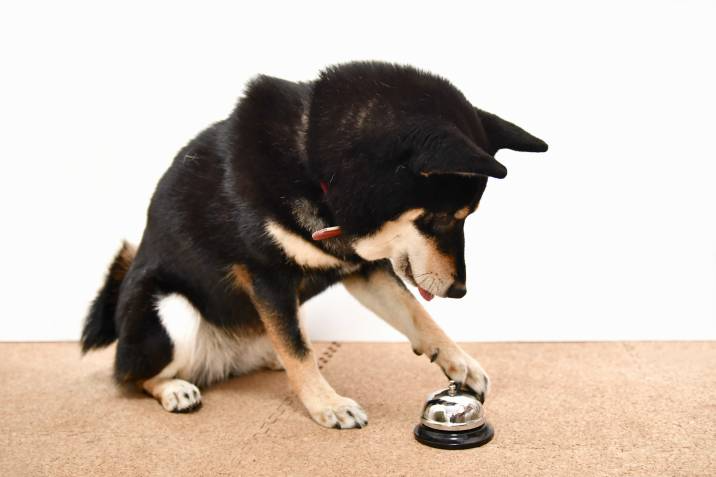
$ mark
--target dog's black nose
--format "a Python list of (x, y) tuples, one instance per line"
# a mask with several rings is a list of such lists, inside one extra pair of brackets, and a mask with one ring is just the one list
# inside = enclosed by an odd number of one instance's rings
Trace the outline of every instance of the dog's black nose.
[(466, 292), (466, 288), (464, 284), (456, 281), (450, 287), (447, 291), (446, 296), (450, 298), (461, 298), (465, 296)]

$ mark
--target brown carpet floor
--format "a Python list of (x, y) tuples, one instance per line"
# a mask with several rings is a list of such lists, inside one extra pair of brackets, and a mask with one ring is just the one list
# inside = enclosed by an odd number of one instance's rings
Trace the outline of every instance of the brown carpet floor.
[(494, 389), (486, 404), (487, 416), (496, 429), (495, 439), (484, 447), (463, 451), (441, 451), (415, 443), (411, 433), (426, 393), (446, 383), (441, 372), (424, 357), (416, 358), (407, 344), (316, 343), (325, 376), (339, 392), (355, 399), (368, 411), (370, 423), (364, 430), (337, 431), (316, 426), (289, 392), (283, 372), (262, 372), (236, 378), (203, 391), (205, 404), (197, 414), (172, 415), (143, 394), (114, 387), (110, 376), (112, 348), (80, 358), (77, 343), (0, 343), (0, 378), (3, 400), (0, 410), (0, 476), (49, 475), (206, 476), (221, 475), (479, 475), (492, 476), (541, 475), (716, 476), (716, 342), (668, 343), (601, 343), (465, 344), (493, 377)]

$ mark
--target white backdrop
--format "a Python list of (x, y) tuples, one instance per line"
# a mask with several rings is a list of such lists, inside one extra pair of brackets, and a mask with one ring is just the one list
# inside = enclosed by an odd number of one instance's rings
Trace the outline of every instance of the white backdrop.
[[(461, 300), (435, 300), (426, 307), (454, 338), (464, 340), (716, 339), (716, 165), (714, 154), (716, 2), (510, 2), (460, 3), (334, 2), (239, 3), (77, 2), (5, 2), (0, 8), (0, 141), (3, 167), (0, 182), (2, 216), (0, 340), (62, 340), (78, 338), (82, 318), (122, 237), (138, 242), (150, 193), (177, 150), (205, 126), (228, 115), (247, 80), (259, 72), (295, 80), (313, 79), (324, 65), (356, 59), (377, 59), (413, 64), (448, 77), (477, 105), (518, 123), (551, 144), (548, 154), (532, 155), (503, 151), (497, 156), (510, 170), (506, 180), (490, 182), (480, 209), (467, 223), (468, 296)], [(310, 332), (315, 339), (393, 340), (401, 337), (357, 304), (338, 286), (303, 307)]]

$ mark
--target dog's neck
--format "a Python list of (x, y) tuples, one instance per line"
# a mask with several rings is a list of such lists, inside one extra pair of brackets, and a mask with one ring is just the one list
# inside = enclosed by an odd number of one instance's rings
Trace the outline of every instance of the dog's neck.
[[(312, 236), (313, 240), (325, 240), (337, 237), (342, 235), (342, 230), (340, 226), (333, 225), (335, 226), (324, 227), (312, 232)], [(329, 188), (329, 184), (325, 181), (321, 180), (320, 184), (324, 197), (328, 194)]]
[[(314, 240), (325, 240), (337, 237), (343, 234), (340, 226), (332, 225), (328, 224), (321, 216), (318, 204), (311, 205), (308, 200), (303, 201), (299, 199), (294, 204), (292, 211), (294, 216), (300, 225), (305, 228), (311, 233)], [(301, 97), (302, 112), (299, 124), (297, 125), (296, 138), (298, 155), (299, 159), (304, 166), (309, 176), (316, 177), (316, 174), (311, 173), (308, 158), (308, 148), (307, 144), (308, 138), (309, 122), (313, 92), (311, 88), (307, 93)], [(317, 181), (322, 193), (321, 200), (325, 202), (330, 187), (329, 181), (319, 177)]]

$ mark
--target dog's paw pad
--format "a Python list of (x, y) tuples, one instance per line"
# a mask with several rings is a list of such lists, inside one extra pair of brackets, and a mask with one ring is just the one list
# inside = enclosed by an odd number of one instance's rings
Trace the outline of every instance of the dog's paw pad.
[(184, 413), (191, 412), (199, 408), (202, 403), (201, 395), (199, 389), (194, 385), (186, 381), (175, 379), (165, 385), (161, 392), (161, 397), (160, 401), (165, 410), (177, 413)]
[(341, 429), (360, 428), (365, 427), (368, 423), (367, 413), (354, 400), (347, 398), (340, 397), (312, 412), (311, 415), (316, 422), (325, 427)]

